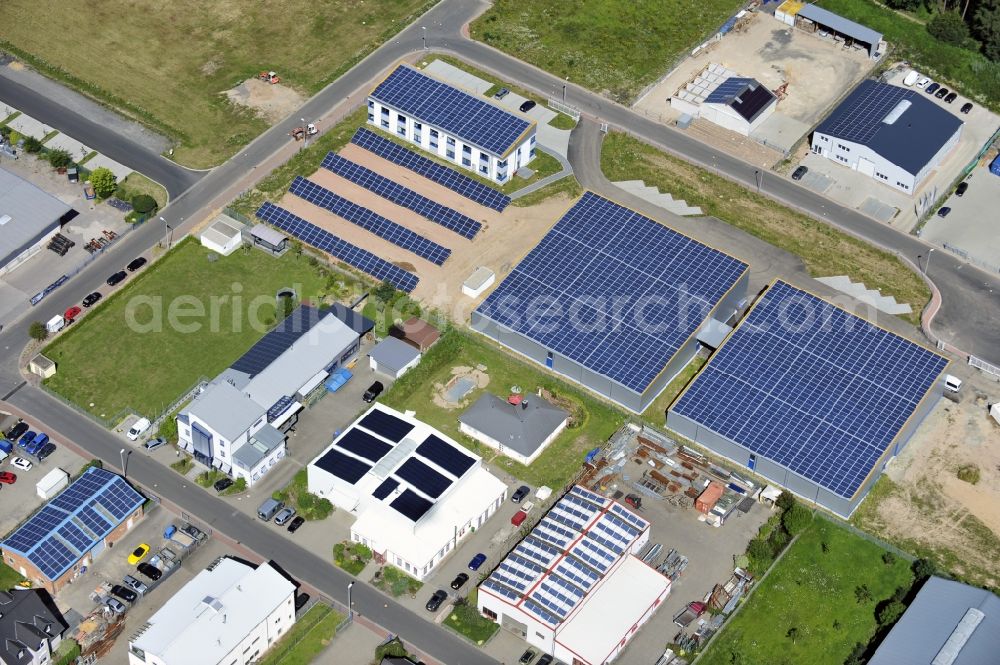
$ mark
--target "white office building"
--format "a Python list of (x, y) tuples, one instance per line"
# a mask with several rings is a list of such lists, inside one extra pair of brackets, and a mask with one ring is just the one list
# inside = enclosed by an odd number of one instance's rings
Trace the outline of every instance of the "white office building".
[(357, 517), (351, 528), (351, 540), (371, 548), (378, 562), (394, 565), (417, 579), (425, 579), (460, 541), (483, 526), (505, 500), (506, 485), (486, 470), (481, 460), (445, 435), (419, 420), (380, 404), (376, 404), (343, 432), (307, 467), (309, 490)]
[(561, 662), (577, 665), (603, 665), (616, 659), (639, 630), (657, 610), (670, 592), (670, 581), (635, 556), (649, 540), (649, 523), (615, 502), (576, 485), (559, 500), (479, 587), (477, 606), (480, 613)]
[(255, 567), (225, 556), (199, 574), (171, 597), (129, 640), (129, 665), (248, 665), (255, 662), (285, 634), (295, 622), (295, 585), (268, 562)]
[(536, 123), (480, 97), (454, 87), (405, 64), (400, 64), (370, 94), (368, 100), (368, 123), (385, 131), (404, 139), (437, 156), (498, 183), (506, 183), (518, 169), (529, 164), (536, 154)]

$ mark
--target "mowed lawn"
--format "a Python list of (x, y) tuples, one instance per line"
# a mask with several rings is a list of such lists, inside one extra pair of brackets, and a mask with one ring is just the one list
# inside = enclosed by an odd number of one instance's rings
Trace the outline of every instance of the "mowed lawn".
[[(876, 628), (876, 607), (901, 587), (909, 587), (913, 580), (908, 561), (895, 558), (883, 561), (884, 549), (825, 519), (817, 518), (809, 529), (801, 535), (737, 614), (711, 642), (698, 665), (730, 665), (737, 662), (746, 665), (842, 665), (856, 643), (868, 643)], [(866, 585), (872, 599), (858, 602), (855, 589)]]
[[(588, 451), (603, 444), (624, 422), (624, 413), (560, 380), (554, 375), (514, 357), (480, 335), (452, 329), (423, 357), (420, 364), (395, 383), (382, 399), (385, 404), (398, 410), (415, 410), (417, 418), (437, 428), (485, 459), (491, 461), (517, 478), (536, 486), (546, 485), (556, 490), (567, 483), (580, 468)], [(452, 369), (458, 367), (473, 368), (483, 364), (491, 380), (485, 388), (476, 388), (466, 396), (465, 403), (470, 405), (486, 391), (505, 398), (512, 386), (519, 386), (525, 395), (537, 394), (539, 386), (549, 390), (570, 405), (578, 417), (578, 425), (567, 429), (528, 467), (518, 463), (460, 433), (458, 419), (464, 408), (446, 408), (435, 403), (438, 386), (446, 385), (453, 376)]]
[[(45, 385), (98, 417), (112, 418), (127, 408), (149, 417), (158, 415), (201, 377), (212, 378), (232, 363), (266, 332), (266, 323), (275, 323), (275, 292), (284, 287), (292, 287), (304, 299), (317, 296), (326, 282), (317, 269), (292, 251), (277, 259), (255, 250), (245, 255), (242, 250), (210, 262), (209, 251), (190, 239), (130, 279), (125, 289), (101, 304), (56, 339), (44, 352), (57, 363), (58, 372)], [(162, 325), (154, 326), (154, 311), (162, 312)], [(202, 316), (182, 314), (203, 309)], [(171, 306), (176, 314), (171, 323)]]
[(392, 35), (403, 28), (432, 3), (427, 0), (379, 0), (373, 3), (350, 0), (286, 0), (280, 3), (248, 2), (241, 0), (129, 0), (92, 0), (84, 3), (61, 0), (4, 0), (0, 5), (0, 47), (10, 50), (47, 74), (63, 80), (179, 141), (173, 158), (191, 167), (208, 167), (222, 162), (266, 128), (267, 123), (250, 111), (231, 105), (222, 93), (264, 70), (275, 70), (284, 82), (308, 98)]
[(538, 0), (529, 3), (519, 0), (496, 0), (491, 9), (471, 24), (472, 37), (554, 74), (595, 91), (608, 94), (618, 102), (627, 102), (669, 70), (679, 55), (689, 50), (715, 32), (742, 4), (737, 0), (707, 0), (695, 3), (670, 0)]

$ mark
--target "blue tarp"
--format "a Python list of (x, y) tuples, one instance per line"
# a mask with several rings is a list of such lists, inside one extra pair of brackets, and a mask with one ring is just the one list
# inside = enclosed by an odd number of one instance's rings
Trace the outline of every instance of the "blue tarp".
[(334, 372), (326, 382), (325, 386), (329, 392), (335, 392), (338, 390), (352, 378), (353, 374), (345, 368), (340, 368)]
[(990, 171), (994, 174), (1000, 176), (1000, 154), (998, 157), (994, 159), (990, 166)]

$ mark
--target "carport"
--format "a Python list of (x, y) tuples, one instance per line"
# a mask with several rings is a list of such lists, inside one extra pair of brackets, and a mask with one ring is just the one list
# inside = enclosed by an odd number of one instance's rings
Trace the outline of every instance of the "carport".
[(845, 18), (813, 4), (808, 4), (800, 9), (797, 13), (798, 17), (814, 24), (817, 29), (822, 29), (842, 37), (850, 42), (865, 45), (871, 58), (877, 57), (878, 50), (882, 40), (882, 34), (872, 29)]

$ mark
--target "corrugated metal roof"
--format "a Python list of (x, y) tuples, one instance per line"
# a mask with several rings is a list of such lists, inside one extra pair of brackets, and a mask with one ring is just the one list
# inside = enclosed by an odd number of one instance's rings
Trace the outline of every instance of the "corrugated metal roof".
[(857, 23), (813, 4), (809, 4), (799, 10), (797, 16), (808, 19), (858, 41), (872, 45), (873, 47), (878, 45), (882, 38), (882, 34), (866, 26)]
[(31, 183), (0, 167), (0, 218), (10, 216), (0, 231), (0, 268), (18, 256), (58, 226), (62, 217), (71, 210), (69, 206)]

